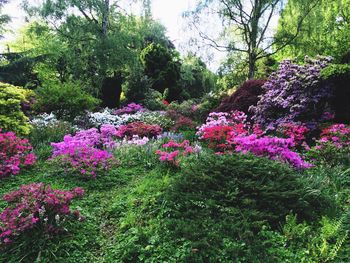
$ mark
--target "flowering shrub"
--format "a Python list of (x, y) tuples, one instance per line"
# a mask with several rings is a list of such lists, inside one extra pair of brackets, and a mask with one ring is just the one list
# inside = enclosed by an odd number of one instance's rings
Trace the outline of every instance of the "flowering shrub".
[(115, 114), (118, 115), (129, 114), (133, 114), (137, 112), (142, 112), (146, 110), (142, 105), (134, 103), (131, 103), (126, 106), (122, 108), (115, 111)]
[(210, 127), (221, 126), (233, 126), (237, 124), (246, 124), (246, 120), (247, 116), (242, 112), (236, 111), (231, 113), (219, 112), (214, 112), (210, 113), (204, 124), (198, 128), (198, 130), (197, 135), (201, 137), (206, 129)]
[(127, 142), (130, 146), (130, 144), (135, 145), (141, 146), (145, 145), (149, 142), (149, 138), (145, 137), (141, 138), (137, 135), (134, 135), (131, 140), (128, 140)]
[(269, 158), (273, 160), (284, 162), (292, 166), (297, 169), (304, 169), (312, 167), (307, 163), (295, 152), (290, 149), (295, 146), (294, 141), (292, 138), (286, 139), (275, 137), (270, 137), (266, 136), (260, 138), (253, 134), (252, 135), (240, 137), (236, 137), (232, 140), (235, 145), (235, 150), (238, 152), (245, 153), (250, 152), (255, 155)]
[(174, 123), (169, 117), (165, 115), (165, 112), (157, 111), (152, 112), (150, 111), (141, 111), (134, 114), (129, 114), (117, 115), (113, 114), (112, 110), (106, 108), (103, 112), (89, 113), (88, 116), (90, 127), (93, 126), (98, 128), (102, 125), (107, 124), (114, 125), (112, 126), (118, 127), (122, 125), (125, 125), (129, 123), (136, 122), (140, 121), (149, 124), (156, 124), (164, 128), (168, 128), (173, 127)]
[(339, 165), (337, 164), (350, 165), (350, 126), (343, 124), (334, 124), (329, 127), (325, 128), (321, 133), (320, 139), (317, 141), (317, 145), (312, 148), (307, 154), (309, 158), (315, 162), (319, 162), (324, 163), (328, 165)]
[(21, 168), (26, 166), (30, 166), (34, 164), (36, 160), (36, 156), (32, 153), (32, 147), (27, 139), (23, 139), (16, 137), (15, 133), (12, 132), (2, 133), (1, 127), (0, 129), (0, 179), (8, 176), (18, 174)]
[(284, 60), (280, 65), (278, 70), (269, 77), (268, 81), (264, 84), (263, 89), (265, 92), (256, 106), (252, 106), (250, 110), (254, 115), (252, 118), (255, 122), (263, 125), (270, 129), (274, 129), (282, 123), (296, 122), (299, 121), (307, 122), (312, 121), (318, 121), (325, 110), (328, 101), (333, 94), (330, 86), (321, 84), (320, 71), (328, 65), (330, 58), (323, 58), (312, 60), (306, 57), (304, 65), (295, 64), (288, 60)]
[(96, 178), (98, 171), (109, 170), (112, 166), (117, 164), (117, 162), (113, 156), (113, 155), (100, 148), (105, 148), (110, 149), (115, 148), (118, 144), (114, 141), (114, 137), (118, 133), (114, 126), (108, 125), (102, 125), (100, 134), (96, 128), (77, 132), (76, 136), (66, 135), (63, 142), (55, 143), (50, 143), (54, 148), (51, 160), (55, 163), (59, 163), (69, 170), (77, 171), (85, 177), (89, 177)]
[(39, 234), (56, 234), (63, 230), (64, 223), (68, 220), (73, 219), (83, 220), (83, 219), (77, 210), (71, 211), (69, 207), (73, 199), (83, 196), (84, 192), (83, 188), (76, 188), (70, 191), (55, 190), (49, 185), (45, 185), (42, 183), (34, 183), (29, 185), (22, 185), (19, 190), (14, 191), (4, 195), (3, 200), (7, 202), (8, 204), (7, 208), (0, 213), (0, 244), (7, 244), (15, 241), (17, 237), (28, 234), (32, 237), (31, 231), (39, 232)]
[(171, 130), (175, 131), (176, 132), (180, 131), (184, 131), (195, 128), (194, 127), (194, 124), (191, 118), (185, 116), (181, 114), (174, 110), (169, 110), (166, 112), (166, 116), (170, 118), (174, 123), (174, 125), (172, 125)]
[(165, 162), (174, 166), (178, 166), (182, 157), (184, 157), (190, 154), (197, 153), (201, 151), (201, 149), (198, 145), (194, 147), (190, 146), (190, 144), (188, 140), (184, 140), (183, 142), (179, 143), (175, 141), (171, 140), (170, 141), (162, 145), (162, 148), (165, 149), (164, 151), (160, 150), (156, 150), (156, 154), (160, 156), (159, 159), (160, 161)]
[(149, 138), (156, 137), (162, 133), (162, 129), (159, 125), (155, 125), (147, 124), (143, 122), (134, 122), (126, 125), (123, 125), (118, 128), (116, 135), (121, 138), (126, 137), (131, 138), (135, 135), (139, 136), (140, 137), (147, 137)]
[(288, 138), (291, 138), (296, 145), (300, 145), (304, 143), (305, 146), (305, 142), (307, 134), (310, 130), (305, 124), (287, 123), (283, 123), (279, 129), (282, 134)]
[(246, 115), (242, 112), (236, 111), (231, 113), (216, 112), (210, 113), (206, 121), (206, 123), (199, 127), (198, 130), (197, 135), (199, 135), (199, 138), (208, 142), (209, 143), (209, 147), (221, 152), (227, 150), (232, 150), (232, 138), (236, 136), (243, 136), (248, 134), (248, 128), (249, 126), (246, 122)]

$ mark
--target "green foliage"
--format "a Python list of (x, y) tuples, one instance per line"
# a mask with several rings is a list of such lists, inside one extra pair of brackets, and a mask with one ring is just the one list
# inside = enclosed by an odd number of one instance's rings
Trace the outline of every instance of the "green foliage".
[(75, 130), (69, 122), (60, 121), (47, 125), (40, 126), (34, 125), (28, 137), (29, 137), (30, 142), (34, 149), (34, 151), (37, 157), (42, 160), (47, 160), (52, 155), (52, 151), (51, 142), (59, 142), (63, 141), (64, 136), (68, 134), (73, 134)]
[(82, 113), (86, 110), (92, 110), (99, 102), (99, 100), (95, 98), (85, 91), (82, 88), (80, 83), (71, 82), (63, 83), (51, 82), (41, 87), (36, 90), (38, 100), (36, 105), (36, 109), (41, 112), (45, 112), (49, 113), (54, 112), (59, 119), (69, 120), (73, 120), (77, 116)]
[[(278, 53), (278, 59), (287, 58), (292, 58), (296, 57), (301, 59), (306, 55), (312, 56), (321, 55), (329, 55), (334, 57), (339, 60), (345, 55), (349, 53), (349, 48), (348, 44), (350, 40), (349, 20), (350, 10), (350, 0), (333, 0), (329, 1), (323, 0), (317, 3), (310, 13), (304, 20), (300, 31), (297, 37), (287, 46)], [(304, 1), (290, 0), (281, 15), (279, 20), (278, 29), (275, 37), (280, 38), (287, 37), (295, 32), (298, 28), (298, 21), (294, 18), (306, 9)], [(276, 46), (279, 48), (282, 44)]]
[(350, 64), (331, 64), (325, 68), (321, 71), (321, 77), (325, 80), (334, 79), (338, 79), (346, 77), (350, 78)]
[(185, 98), (184, 92), (186, 92), (189, 98), (198, 98), (211, 91), (215, 90), (216, 86), (216, 79), (215, 74), (208, 70), (204, 62), (200, 59), (194, 55), (190, 55), (184, 59), (181, 68), (181, 79), (179, 84), (183, 89), (183, 97)]
[(180, 77), (180, 73), (181, 65), (178, 58), (179, 55), (173, 51), (159, 44), (152, 43), (142, 50), (140, 56), (141, 61), (145, 69), (145, 74), (151, 79), (152, 83), (152, 89), (156, 90), (162, 93), (168, 88), (168, 93), (167, 100), (175, 100), (180, 98), (179, 96), (181, 93), (181, 89), (178, 84)]
[[(217, 156), (203, 152), (200, 157), (193, 157), (187, 160), (181, 167), (181, 171), (170, 178), (165, 174), (161, 177), (155, 175), (140, 183), (137, 188), (127, 195), (123, 206), (127, 211), (120, 222), (120, 229), (116, 238), (120, 241), (114, 249), (112, 260), (118, 258), (123, 262), (145, 261), (151, 262), (258, 262), (263, 257), (266, 262), (284, 262), (283, 259), (292, 256), (292, 251), (285, 255), (276, 255), (275, 251), (268, 250), (277, 246), (280, 253), (287, 253), (284, 249), (286, 239), (277, 232), (270, 232), (271, 236), (260, 237), (256, 235), (268, 223), (276, 229), (290, 211), (298, 212), (299, 218), (316, 219), (322, 208), (329, 205), (328, 201), (321, 197), (316, 189), (310, 189), (303, 185), (301, 178), (287, 167), (272, 161), (251, 156), (238, 155), (228, 156)], [(123, 213), (123, 209), (117, 207), (112, 213)], [(279, 243), (274, 244), (276, 238), (280, 239)], [(309, 214), (311, 207), (313, 212)]]
[(28, 121), (29, 120), (25, 115), (21, 109), (21, 104), (28, 102), (28, 100), (33, 94), (32, 90), (27, 90), (19, 87), (4, 83), (0, 83), (0, 127), (5, 131), (12, 131), (20, 135), (25, 135), (29, 134), (31, 127)]

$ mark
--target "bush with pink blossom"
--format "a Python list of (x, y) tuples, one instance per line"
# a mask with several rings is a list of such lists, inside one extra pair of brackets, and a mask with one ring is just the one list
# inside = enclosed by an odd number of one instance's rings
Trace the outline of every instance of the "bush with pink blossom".
[(126, 125), (120, 125), (116, 133), (116, 136), (120, 138), (131, 138), (136, 135), (140, 137), (156, 138), (156, 137), (162, 133), (163, 129), (158, 125), (154, 124), (155, 125), (145, 123), (143, 122), (133, 122)]
[(189, 140), (185, 140), (181, 143), (171, 140), (166, 143), (162, 145), (163, 150), (157, 150), (156, 153), (159, 157), (160, 161), (171, 165), (172, 166), (178, 167), (182, 158), (188, 155), (195, 153), (199, 153), (201, 150), (200, 146), (196, 145), (197, 146), (191, 146)]
[(35, 183), (27, 185), (22, 185), (19, 190), (14, 191), (4, 195), (3, 200), (7, 202), (7, 206), (0, 214), (0, 246), (15, 242), (19, 237), (26, 236), (32, 238), (35, 234), (44, 235), (52, 235), (65, 231), (65, 223), (69, 220), (82, 220), (83, 218), (77, 210), (71, 211), (70, 206), (73, 199), (83, 196), (84, 192), (83, 188), (76, 188), (70, 191), (57, 190), (52, 189), (50, 185), (46, 185), (42, 183)]
[(306, 154), (310, 159), (316, 163), (321, 163), (332, 166), (339, 165), (350, 165), (350, 125), (340, 124), (334, 124), (322, 130), (320, 137), (320, 139), (316, 141), (316, 146), (312, 147), (310, 151)]
[(92, 178), (96, 178), (99, 173), (107, 170), (118, 164), (118, 163), (111, 153), (104, 149), (114, 149), (117, 145), (114, 139), (117, 131), (113, 125), (103, 125), (100, 132), (95, 128), (77, 132), (75, 136), (69, 135), (65, 135), (63, 142), (55, 143), (50, 143), (54, 147), (51, 162), (63, 166), (66, 171), (76, 172), (84, 177)]
[(34, 165), (36, 160), (36, 156), (32, 152), (32, 147), (27, 139), (22, 139), (18, 137), (12, 132), (7, 132), (3, 133), (0, 127), (0, 179), (9, 176), (18, 174), (20, 172), (21, 168), (30, 166)]

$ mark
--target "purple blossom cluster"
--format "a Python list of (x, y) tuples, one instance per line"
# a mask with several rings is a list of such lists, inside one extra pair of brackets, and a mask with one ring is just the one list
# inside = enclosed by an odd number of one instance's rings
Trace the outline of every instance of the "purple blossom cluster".
[(249, 152), (257, 156), (260, 156), (287, 163), (297, 169), (303, 169), (310, 168), (312, 165), (304, 161), (296, 152), (292, 151), (292, 148), (295, 146), (293, 138), (283, 139), (285, 138), (271, 137), (265, 136), (259, 138), (257, 135), (253, 134), (252, 135), (234, 138), (235, 150), (241, 153), (245, 153)]
[(273, 130), (280, 124), (300, 121), (305, 122), (316, 122), (322, 118), (322, 114), (326, 111), (327, 101), (333, 94), (332, 88), (328, 85), (321, 83), (320, 73), (322, 69), (326, 67), (332, 59), (328, 57), (315, 59), (310, 59), (306, 57), (304, 65), (293, 64), (291, 60), (286, 60), (282, 61), (277, 71), (271, 74), (268, 80), (262, 87), (264, 92), (256, 106), (249, 107), (253, 115), (252, 119), (257, 123), (265, 126), (269, 130)]
[(117, 162), (113, 156), (106, 149), (111, 149), (116, 147), (117, 145), (114, 139), (116, 135), (117, 131), (113, 125), (103, 125), (100, 132), (95, 128), (77, 132), (75, 136), (70, 135), (66, 135), (63, 141), (58, 143), (50, 143), (54, 147), (51, 161), (58, 162), (63, 165), (65, 169), (77, 171), (85, 177), (89, 177), (96, 178), (98, 172), (101, 171), (110, 169), (113, 165), (117, 165)]
[(12, 242), (18, 237), (27, 233), (31, 230), (34, 230), (44, 234), (56, 234), (63, 230), (63, 223), (70, 219), (83, 220), (78, 210), (71, 211), (69, 207), (73, 199), (83, 196), (84, 192), (83, 188), (76, 188), (70, 191), (55, 190), (49, 185), (45, 185), (42, 183), (34, 183), (27, 185), (22, 185), (19, 190), (14, 191), (4, 195), (3, 200), (8, 204), (6, 209), (0, 213), (0, 244), (7, 244)]
[(117, 115), (130, 114), (134, 114), (134, 113), (146, 111), (146, 107), (145, 109), (142, 105), (135, 103), (130, 103), (124, 107), (115, 111), (116, 116)]
[(0, 127), (0, 179), (11, 175), (15, 175), (19, 173), (22, 167), (31, 166), (36, 162), (36, 156), (32, 152), (32, 147), (27, 139), (22, 139), (17, 137), (14, 132), (10, 132), (2, 133)]

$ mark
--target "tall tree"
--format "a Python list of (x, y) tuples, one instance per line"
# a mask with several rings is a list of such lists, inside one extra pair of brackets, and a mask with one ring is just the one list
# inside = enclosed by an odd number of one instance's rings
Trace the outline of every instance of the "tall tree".
[(144, 41), (139, 33), (138, 22), (136, 18), (126, 13), (124, 9), (120, 6), (118, 1), (106, 0), (45, 0), (39, 6), (34, 6), (26, 1), (24, 3), (25, 8), (30, 15), (35, 15), (43, 20), (54, 33), (65, 48), (65, 52), (61, 55), (59, 59), (66, 68), (67, 66), (71, 78), (81, 80), (87, 84), (87, 86), (94, 87), (93, 91), (98, 97), (105, 98), (105, 106), (114, 107), (118, 105), (123, 81), (125, 77), (124, 72), (127, 68), (132, 66), (138, 59), (136, 49), (141, 46), (141, 42)]
[[(293, 30), (291, 35), (287, 38), (281, 39), (273, 39), (271, 33), (272, 25), (273, 20), (284, 7), (284, 0), (200, 0), (195, 10), (187, 13), (187, 16), (194, 18), (191, 23), (196, 29), (200, 30), (199, 34), (208, 44), (217, 49), (232, 52), (238, 52), (245, 53), (247, 57), (248, 67), (248, 78), (254, 78), (256, 67), (256, 62), (260, 59), (267, 57), (285, 47), (299, 34), (303, 20), (317, 4), (321, 0), (308, 0), (302, 1), (304, 5), (304, 10), (294, 17), (296, 21), (296, 26)], [(208, 35), (205, 31), (201, 31), (198, 25), (200, 22), (200, 15), (209, 12), (220, 17), (224, 28), (223, 32), (224, 38), (223, 44), (213, 37)], [(270, 51), (277, 41), (280, 44), (276, 50)]]

